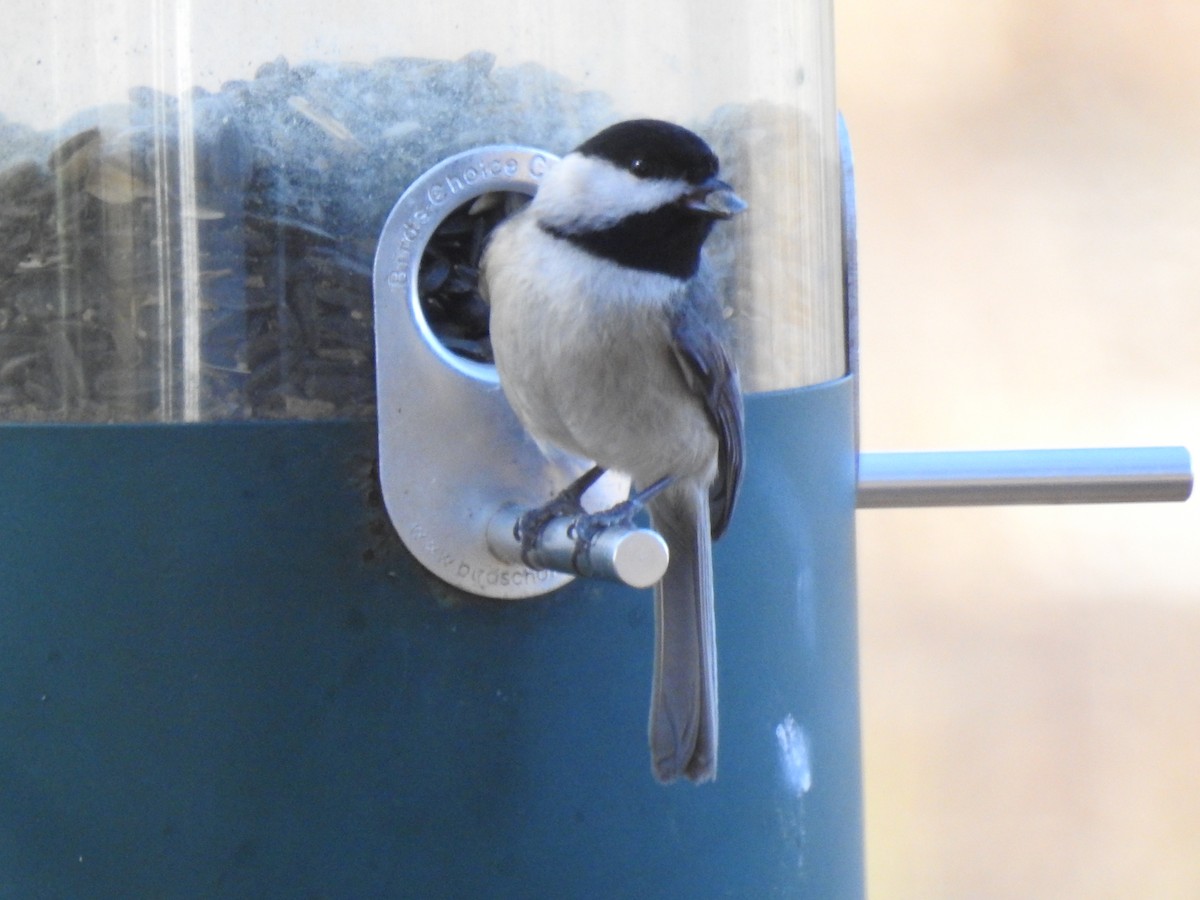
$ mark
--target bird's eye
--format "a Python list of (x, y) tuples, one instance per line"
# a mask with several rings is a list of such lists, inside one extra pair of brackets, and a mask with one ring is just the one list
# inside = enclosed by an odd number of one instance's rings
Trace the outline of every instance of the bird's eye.
[(628, 168), (630, 172), (636, 175), (641, 173), (645, 166), (644, 159), (637, 157), (629, 161)]

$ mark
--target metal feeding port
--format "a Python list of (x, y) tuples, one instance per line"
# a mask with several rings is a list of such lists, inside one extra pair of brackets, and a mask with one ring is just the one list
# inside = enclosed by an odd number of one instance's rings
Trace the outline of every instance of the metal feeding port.
[[(590, 468), (590, 462), (565, 456), (548, 459), (522, 428), (501, 392), (487, 336), (487, 310), (477, 284), (479, 260), (491, 229), (533, 195), (554, 155), (529, 147), (498, 145), (471, 150), (446, 159), (413, 182), (394, 207), (381, 234), (374, 267), (375, 323), (381, 486), (389, 515), (406, 546), (426, 568), (450, 584), (475, 594), (504, 599), (526, 598), (550, 592), (573, 579), (570, 573), (525, 565), (512, 534), (517, 509), (538, 506)], [(642, 587), (655, 582), (666, 565), (665, 546), (654, 532), (633, 528), (597, 543), (593, 559), (585, 559), (582, 570)], [(628, 496), (628, 478), (607, 472), (584, 496), (589, 509), (609, 508)], [(574, 543), (568, 526), (546, 529), (558, 538), (538, 558), (568, 569)]]

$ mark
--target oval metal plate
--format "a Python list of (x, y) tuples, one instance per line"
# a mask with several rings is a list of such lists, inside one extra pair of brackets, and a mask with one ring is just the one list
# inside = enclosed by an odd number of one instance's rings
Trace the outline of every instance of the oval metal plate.
[[(520, 146), (496, 145), (471, 150), (444, 160), (415, 181), (396, 203), (382, 231), (374, 264), (376, 359), (381, 487), (388, 514), (405, 545), (424, 566), (444, 581), (472, 593), (505, 600), (539, 596), (570, 582), (573, 576), (503, 563), (490, 554), (486, 539), (487, 521), (506, 503), (530, 507), (542, 504), (587, 468), (589, 462), (565, 457), (550, 462), (524, 430), (503, 396), (494, 366), (459, 357), (440, 342), (424, 317), (418, 292), (418, 272), (426, 244), (444, 219), (467, 202), (493, 190), (535, 194), (540, 178), (556, 158), (545, 151)], [(608, 507), (626, 498), (629, 482), (610, 472), (589, 491), (589, 500)]]

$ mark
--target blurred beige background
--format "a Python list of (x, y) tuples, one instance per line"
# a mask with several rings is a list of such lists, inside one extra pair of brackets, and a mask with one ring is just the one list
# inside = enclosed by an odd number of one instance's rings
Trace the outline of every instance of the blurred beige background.
[[(1034, 0), (836, 0), (839, 97), (855, 143), (860, 218), (863, 433), (865, 450), (1185, 444), (1200, 458), (1200, 6), (1190, 1)], [(870, 892), (874, 898), (1200, 898), (1200, 499), (1185, 504), (863, 512), (860, 516), (860, 593)]]

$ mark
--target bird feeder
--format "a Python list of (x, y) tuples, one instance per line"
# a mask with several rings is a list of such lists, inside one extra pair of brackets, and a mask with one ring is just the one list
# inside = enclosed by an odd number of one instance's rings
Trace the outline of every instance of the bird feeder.
[[(134, 0), (122, 5), (34, 6), (11, 18), (0, 41), (13, 86), (0, 105), (0, 835), (0, 892), (15, 896), (648, 897), (863, 896), (862, 817), (855, 618), (854, 518), (857, 505), (1027, 500), (1065, 489), (1071, 499), (1181, 498), (1191, 486), (1186, 453), (1022, 459), (860, 457), (857, 443), (853, 176), (835, 111), (830, 0), (411, 8), (351, 1), (336, 8)], [(643, 115), (673, 120), (703, 135), (751, 210), (709, 243), (747, 395), (748, 477), (731, 529), (715, 550), (721, 713), (721, 764), (714, 784), (659, 786), (649, 772), (644, 728), (653, 654), (653, 603), (614, 547), (606, 578), (582, 578), (509, 559), (488, 530), (508, 502), (533, 501), (555, 484), (507, 412), (491, 364), (475, 266), (489, 227), (536, 187), (543, 168), (606, 124)]]

